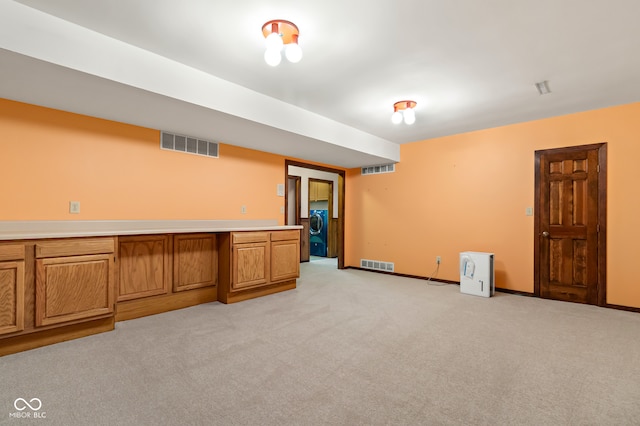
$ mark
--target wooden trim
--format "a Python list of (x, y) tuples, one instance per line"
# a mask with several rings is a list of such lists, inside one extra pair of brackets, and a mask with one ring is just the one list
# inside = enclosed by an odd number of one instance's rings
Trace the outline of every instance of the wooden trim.
[[(298, 225), (300, 224), (301, 194), (301, 176), (287, 175), (285, 189), (286, 193), (285, 200), (285, 218), (284, 223), (288, 225)], [(290, 190), (289, 185), (289, 179), (295, 180), (295, 194), (296, 192), (295, 201), (295, 223), (288, 223), (289, 199), (288, 195)]]
[(337, 235), (337, 245), (338, 265), (338, 269), (345, 269), (345, 257), (344, 253), (345, 241), (345, 180), (345, 174), (339, 174), (338, 179), (338, 207), (339, 213)]
[(300, 242), (300, 262), (308, 262), (310, 258), (310, 238), (309, 234), (310, 226), (310, 222), (309, 218), (300, 218), (300, 224), (304, 227), (301, 229)]
[(217, 301), (217, 287), (208, 287), (197, 289), (170, 294), (150, 297), (117, 303), (115, 318), (116, 321), (122, 321), (167, 312), (173, 310), (180, 309), (204, 303), (214, 302)]
[(296, 279), (283, 282), (265, 286), (261, 286), (253, 289), (249, 289), (233, 293), (229, 293), (223, 302), (229, 304), (239, 302), (246, 300), (260, 297), (296, 288)]
[(625, 311), (637, 313), (640, 313), (640, 308), (634, 307), (629, 307), (621, 305), (610, 304), (606, 304), (602, 307), (608, 308)]
[(599, 196), (598, 201), (598, 223), (600, 227), (598, 235), (598, 306), (607, 306), (607, 300), (606, 296), (607, 292), (607, 223), (607, 171), (608, 173), (607, 162), (608, 157), (607, 142), (602, 142), (598, 150), (598, 158), (599, 174), (598, 181), (599, 185), (598, 192)]
[(535, 169), (534, 182), (534, 278), (534, 289), (533, 294), (540, 298), (540, 233), (541, 233), (540, 229), (541, 205), (542, 199), (541, 195), (542, 191), (540, 185), (541, 180), (540, 169), (541, 157), (544, 152), (542, 151), (536, 151), (534, 155), (535, 155), (534, 165)]
[(438, 278), (432, 278), (423, 276), (384, 271), (377, 270), (358, 267), (353, 266), (349, 266), (343, 269), (352, 269), (375, 273), (395, 276), (400, 277), (417, 279), (437, 282), (449, 284), (455, 284), (459, 285), (458, 281), (447, 280)]
[(505, 293), (516, 295), (531, 297), (539, 297), (534, 294), (535, 293), (521, 291), (509, 289), (495, 287), (495, 291)]
[(607, 142), (599, 143), (535, 151), (535, 159), (534, 163), (535, 171), (534, 186), (535, 184), (534, 208), (534, 295), (540, 297), (540, 276), (539, 272), (540, 264), (539, 252), (540, 248), (539, 236), (541, 227), (539, 221), (541, 213), (540, 162), (541, 156), (553, 154), (560, 152), (569, 152), (587, 150), (598, 150), (598, 165), (599, 169), (598, 180), (598, 223), (600, 227), (600, 231), (598, 234), (598, 284), (598, 291), (597, 306), (607, 307), (606, 298), (607, 287), (606, 272), (607, 249), (606, 245), (607, 227)]
[(332, 168), (330, 167), (319, 165), (301, 162), (295, 160), (285, 159), (285, 168), (286, 166), (285, 174), (289, 175), (288, 174), (288, 165), (304, 168), (333, 173), (336, 173), (343, 176), (345, 175), (345, 170)]
[(55, 328), (7, 338), (1, 340), (0, 349), (0, 356), (11, 354), (53, 344), (113, 330), (114, 328), (114, 316), (65, 326), (59, 326)]
[[(352, 269), (383, 274), (407, 278), (410, 278), (424, 280), (429, 280), (429, 277), (408, 274), (394, 273), (396, 272), (381, 271), (357, 267), (350, 266), (345, 269)], [(511, 294), (532, 297), (537, 297), (534, 293), (526, 292), (515, 290), (496, 287), (494, 291)], [(430, 281), (455, 285), (460, 285), (459, 281), (441, 279), (437, 278), (431, 278)], [(637, 310), (640, 311), (640, 308)]]

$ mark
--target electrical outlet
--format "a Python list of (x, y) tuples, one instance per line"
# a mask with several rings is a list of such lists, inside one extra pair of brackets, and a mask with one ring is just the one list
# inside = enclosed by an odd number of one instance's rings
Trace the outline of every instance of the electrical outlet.
[(284, 206), (281, 206), (280, 209), (280, 213), (283, 214), (285, 213), (285, 209)]
[(69, 213), (72, 214), (79, 214), (80, 212), (80, 202), (78, 201), (70, 201), (69, 204)]
[(241, 206), (241, 214), (245, 214), (247, 213), (247, 209), (246, 206), (242, 205), (244, 206)]
[(439, 264), (441, 263), (441, 256), (436, 256), (436, 263)]

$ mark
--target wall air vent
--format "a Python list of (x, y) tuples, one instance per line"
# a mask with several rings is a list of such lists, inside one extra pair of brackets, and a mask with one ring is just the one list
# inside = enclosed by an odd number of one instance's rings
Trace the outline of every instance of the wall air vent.
[(219, 144), (214, 142), (199, 139), (187, 136), (178, 135), (162, 131), (161, 136), (160, 145), (161, 149), (183, 152), (192, 154), (218, 158), (219, 156)]
[(361, 268), (370, 269), (388, 272), (394, 272), (394, 263), (390, 262), (384, 262), (380, 261), (372, 260), (361, 259), (360, 266)]
[(391, 163), (391, 164), (380, 165), (363, 167), (361, 169), (361, 173), (362, 175), (366, 175), (386, 173), (390, 173), (395, 171), (395, 164)]

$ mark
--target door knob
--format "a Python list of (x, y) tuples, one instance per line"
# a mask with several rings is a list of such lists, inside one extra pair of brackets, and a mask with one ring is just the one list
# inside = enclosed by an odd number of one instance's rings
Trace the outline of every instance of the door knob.
[(541, 235), (546, 238), (548, 238), (550, 236), (549, 232), (545, 231), (543, 231)]

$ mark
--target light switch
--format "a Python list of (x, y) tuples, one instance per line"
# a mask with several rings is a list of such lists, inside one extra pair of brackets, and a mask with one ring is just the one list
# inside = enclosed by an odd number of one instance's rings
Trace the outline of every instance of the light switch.
[(284, 196), (285, 194), (285, 185), (283, 184), (277, 184), (277, 196)]
[(533, 216), (533, 208), (531, 207), (527, 207), (526, 210), (526, 216)]

